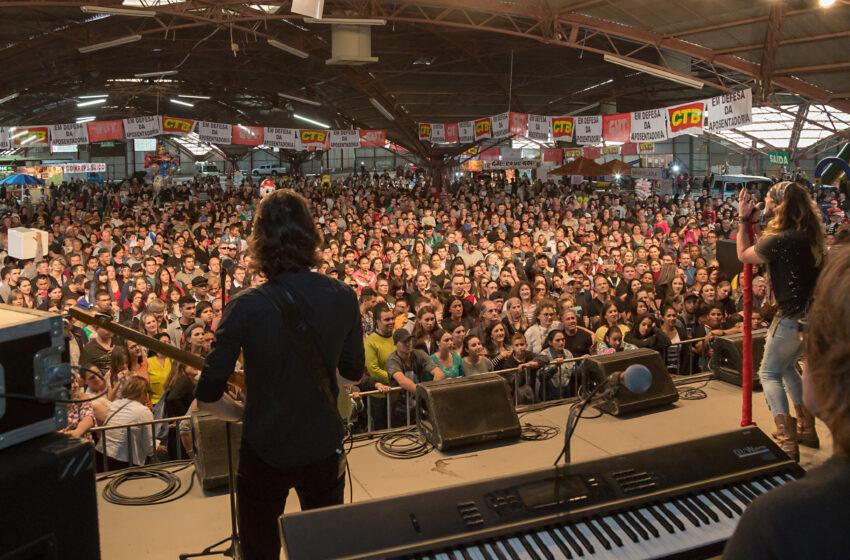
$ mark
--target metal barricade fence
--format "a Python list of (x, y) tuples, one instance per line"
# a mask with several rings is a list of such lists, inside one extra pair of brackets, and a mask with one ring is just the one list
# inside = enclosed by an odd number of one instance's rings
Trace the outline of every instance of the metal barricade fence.
[[(126, 441), (117, 443), (127, 449), (127, 462), (130, 466), (142, 464), (162, 462), (166, 460), (181, 460), (188, 457), (181, 438), (180, 422), (190, 421), (191, 415), (156, 419), (149, 421), (118, 425), (108, 425), (94, 427), (90, 431), (95, 440), (95, 449), (98, 455), (97, 459), (103, 472), (109, 471), (106, 435), (107, 431), (125, 430)], [(135, 456), (135, 444), (138, 437), (150, 437), (152, 456), (141, 458)], [(161, 439), (157, 439), (157, 425), (168, 425), (166, 436)], [(159, 441), (164, 441), (168, 457), (163, 459), (158, 451), (158, 445)]]

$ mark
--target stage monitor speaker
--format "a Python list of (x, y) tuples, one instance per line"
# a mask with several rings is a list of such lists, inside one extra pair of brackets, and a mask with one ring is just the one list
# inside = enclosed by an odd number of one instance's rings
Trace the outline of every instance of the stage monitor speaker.
[(69, 558), (100, 559), (100, 548), (94, 456), (91, 444), (80, 439), (56, 433), (39, 437), (0, 451), (0, 494), (3, 504), (0, 508), (0, 557), (4, 560), (57, 560)]
[(741, 272), (743, 264), (738, 259), (736, 241), (733, 239), (718, 239), (716, 246), (716, 256), (720, 266), (720, 274), (730, 280)]
[(418, 428), (425, 439), (441, 451), (497, 440), (518, 439), (522, 433), (517, 414), (512, 403), (508, 384), (504, 378), (495, 374), (483, 374), (468, 377), (421, 383), (416, 388), (417, 420)]
[[(743, 363), (742, 348), (742, 333), (715, 338), (712, 343), (713, 354), (709, 364), (709, 368), (716, 378), (723, 381), (740, 387), (742, 383), (742, 367)], [(752, 361), (753, 385), (754, 389), (760, 388), (760, 380), (757, 374), (762, 360), (767, 329), (760, 329), (752, 332), (753, 350)]]
[[(228, 474), (227, 445), (226, 437), (227, 431), (226, 422), (204, 413), (195, 413), (192, 417), (192, 427), (194, 438), (194, 448), (195, 452), (194, 461), (198, 478), (201, 482), (204, 489), (209, 490), (228, 486)], [(238, 469), (238, 461), (242, 430), (242, 424), (233, 422), (230, 425), (231, 453), (234, 475)]]
[(647, 367), (652, 375), (652, 384), (645, 393), (637, 394), (631, 392), (624, 386), (619, 386), (614, 394), (606, 397), (596, 406), (602, 411), (615, 416), (625, 415), (670, 404), (678, 400), (679, 395), (670, 375), (667, 371), (663, 360), (658, 352), (648, 349), (636, 349), (598, 356), (591, 356), (585, 359), (582, 367), (585, 377), (587, 390), (591, 390), (613, 373), (621, 372), (633, 364), (641, 364)]

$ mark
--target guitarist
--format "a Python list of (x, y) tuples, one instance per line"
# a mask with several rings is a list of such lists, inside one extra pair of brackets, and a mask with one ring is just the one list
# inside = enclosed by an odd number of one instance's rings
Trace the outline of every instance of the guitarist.
[[(290, 490), (296, 490), (303, 510), (343, 503), (344, 479), (343, 428), (339, 415), (329, 402), (338, 392), (334, 371), (353, 382), (359, 380), (365, 367), (361, 319), (356, 294), (342, 283), (308, 269), (316, 265), (321, 236), (312, 219), (305, 199), (291, 190), (279, 190), (265, 197), (257, 210), (249, 248), (253, 265), (269, 279), (267, 288), (247, 289), (227, 304), (195, 393), (199, 408), (227, 420), (244, 422), (236, 489), (241, 542), (245, 559), (278, 559), (280, 546), (277, 524)], [(225, 394), (228, 380), (241, 351), (243, 355), (247, 398), (244, 407)], [(294, 306), (281, 306), (274, 302), (288, 292)], [(307, 323), (307, 334), (292, 331), (293, 321)], [(321, 356), (319, 367), (310, 367), (310, 355)]]

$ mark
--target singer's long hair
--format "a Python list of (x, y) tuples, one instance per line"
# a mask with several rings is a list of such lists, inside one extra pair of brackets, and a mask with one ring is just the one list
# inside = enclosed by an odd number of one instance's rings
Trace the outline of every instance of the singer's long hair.
[(274, 192), (265, 197), (259, 206), (254, 221), (254, 230), (249, 240), (249, 252), (252, 257), (252, 266), (258, 269), (271, 279), (283, 272), (293, 272), (318, 265), (317, 248), (323, 238), (314, 223), (305, 198), (291, 190), (283, 189)]
[(821, 264), (826, 251), (825, 239), (821, 214), (806, 189), (802, 186), (794, 182), (784, 181), (773, 185), (766, 195), (773, 200), (775, 205), (772, 216), (764, 232), (765, 237), (783, 232), (792, 229), (805, 233), (817, 265)]

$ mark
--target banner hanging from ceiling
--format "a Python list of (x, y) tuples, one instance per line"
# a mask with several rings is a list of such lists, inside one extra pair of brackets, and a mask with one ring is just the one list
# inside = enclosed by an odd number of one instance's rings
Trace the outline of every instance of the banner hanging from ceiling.
[(201, 141), (210, 143), (223, 144), (229, 144), (231, 140), (232, 130), (232, 125), (224, 123), (219, 123), (204, 121), (198, 121), (197, 126), (197, 133)]
[(605, 142), (609, 142), (624, 143), (629, 141), (630, 126), (631, 118), (630, 113), (621, 113), (617, 114), (603, 115), (603, 130), (602, 134)]
[(557, 117), (551, 117), (551, 130), (553, 141), (557, 141), (572, 142), (574, 137), (575, 127), (575, 121), (574, 117), (564, 116), (559, 116)]
[(653, 109), (651, 110), (634, 112), (630, 113), (630, 141), (637, 143), (662, 141), (668, 138), (665, 112), (660, 109)]
[(702, 101), (690, 103), (665, 108), (667, 114), (668, 136), (670, 138), (678, 137), (685, 134), (698, 135), (703, 132), (705, 113), (705, 103)]
[(267, 146), (285, 149), (297, 149), (298, 145), (298, 132), (296, 129), (272, 127), (264, 127), (264, 142)]
[(529, 114), (527, 121), (527, 138), (540, 141), (549, 141), (551, 127), (550, 126), (550, 117), (546, 116)]
[(752, 123), (752, 91), (747, 89), (711, 98), (706, 101), (707, 120), (706, 131), (713, 133), (746, 125)]
[(593, 145), (602, 143), (603, 122), (601, 114), (592, 116), (579, 116), (575, 117), (575, 142), (581, 145)]
[(162, 119), (158, 116), (143, 116), (123, 119), (124, 139), (151, 138), (162, 134)]
[(474, 121), (474, 139), (475, 141), (492, 138), (492, 121), (491, 117), (485, 117)]
[(330, 148), (360, 148), (360, 139), (358, 131), (354, 128), (349, 130), (332, 130), (330, 136)]
[(185, 136), (193, 132), (195, 124), (195, 120), (176, 117), (162, 116), (162, 133), (164, 134)]
[(87, 123), (89, 142), (94, 143), (105, 141), (121, 140), (124, 139), (124, 128), (122, 120), (118, 119), (117, 120), (95, 121)]
[(85, 144), (89, 144), (88, 128), (85, 123), (71, 123), (67, 124), (62, 124), (52, 125), (50, 129), (50, 140), (52, 145), (61, 146), (70, 145)]
[(360, 143), (360, 148), (382, 148), (386, 146), (387, 142), (387, 131), (384, 129), (359, 129)]

